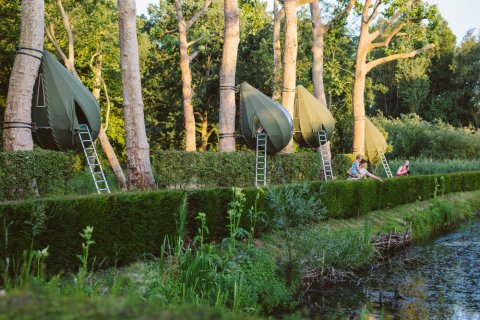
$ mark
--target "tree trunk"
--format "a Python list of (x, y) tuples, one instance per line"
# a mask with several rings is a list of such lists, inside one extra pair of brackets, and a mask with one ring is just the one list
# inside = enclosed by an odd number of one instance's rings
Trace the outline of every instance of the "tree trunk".
[(127, 175), (129, 188), (153, 188), (155, 184), (152, 172), (149, 153), (149, 145), (147, 140), (145, 127), (143, 98), (142, 97), (137, 34), (136, 23), (136, 15), (135, 0), (118, 0), (119, 24), (120, 59), (123, 90), (123, 103), (126, 140)]
[(219, 152), (228, 152), (235, 151), (235, 135), (234, 137), (236, 108), (235, 99), (235, 79), (239, 39), (240, 35), (239, 22), (239, 9), (237, 0), (224, 0), (224, 6), (225, 26), (222, 62), (220, 72), (220, 102), (219, 125)]
[(355, 73), (353, 93), (353, 106), (354, 128), (353, 152), (355, 155), (360, 154), (364, 155), (365, 149), (365, 113), (364, 96), (366, 81), (366, 77), (367, 73), (366, 68), (366, 60), (368, 52), (368, 48), (369, 44), (366, 35), (361, 35), (359, 41), (357, 52), (357, 55), (355, 67)]
[(282, 79), (281, 40), (281, 30), (282, 10), (280, 9), (280, 5), (279, 0), (274, 0), (274, 18), (273, 41), (273, 54), (274, 66), (273, 70), (274, 76), (274, 80), (273, 93), (272, 98), (276, 101), (281, 101)]
[[(103, 126), (101, 126), (98, 137), (103, 151), (109, 161), (111, 167), (115, 175), (117, 181), (121, 189), (125, 189), (127, 186), (126, 179), (117, 157), (109, 141)], [(94, 70), (94, 88), (92, 93), (98, 102), (100, 100), (100, 96), (102, 81), (102, 77), (103, 55), (99, 52), (98, 57), (96, 62), (96, 66)]]
[(312, 76), (314, 95), (322, 104), (328, 108), (325, 92), (323, 73), (324, 73), (324, 36), (325, 28), (321, 21), (321, 12), (319, 3), (316, 1), (310, 4), (312, 24), (313, 43), (312, 48), (313, 57)]
[[(293, 118), (295, 97), (296, 81), (296, 66), (298, 45), (297, 34), (296, 0), (284, 0), (285, 24), (285, 45), (284, 54), (283, 77), (283, 85), (282, 104)], [(292, 139), (282, 152), (289, 153), (293, 152), (293, 141)]]
[(21, 30), (19, 47), (20, 51), (16, 56), (10, 79), (4, 118), (3, 147), (4, 145), (4, 151), (33, 150), (33, 142), (31, 128), (31, 105), (34, 86), (41, 60), (43, 48), (44, 32), (44, 0), (22, 0)]

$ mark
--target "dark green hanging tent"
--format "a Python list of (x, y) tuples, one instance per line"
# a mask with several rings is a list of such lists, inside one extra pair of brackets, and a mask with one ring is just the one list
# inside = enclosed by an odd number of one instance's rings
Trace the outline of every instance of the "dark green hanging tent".
[(34, 139), (37, 144), (46, 149), (59, 150), (81, 150), (81, 145), (78, 135), (79, 125), (86, 124), (89, 128), (94, 141), (99, 133), (101, 122), (100, 110), (97, 101), (90, 91), (47, 51), (44, 52), (38, 76), (35, 84), (32, 105), (32, 121), (34, 125)]
[(335, 125), (335, 121), (329, 109), (325, 106), (306, 89), (303, 86), (299, 85), (296, 90), (294, 116), (294, 139), (301, 145), (317, 149), (321, 145), (317, 138), (317, 133), (323, 130), (326, 132), (327, 140), (329, 140), (334, 131)]
[(293, 130), (293, 124), (292, 119), (287, 110), (282, 106), (247, 83), (242, 83), (240, 86), (240, 122), (241, 132), (250, 148), (256, 148), (256, 141), (255, 134), (260, 131), (266, 133), (268, 138), (267, 152), (273, 154), (281, 151), (289, 143), (292, 138)]

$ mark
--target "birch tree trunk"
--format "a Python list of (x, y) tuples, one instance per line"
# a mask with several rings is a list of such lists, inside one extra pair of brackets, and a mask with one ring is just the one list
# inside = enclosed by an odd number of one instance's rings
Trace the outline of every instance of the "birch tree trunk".
[(220, 101), (219, 124), (219, 152), (230, 152), (235, 151), (235, 135), (234, 137), (236, 108), (235, 99), (235, 84), (236, 68), (238, 52), (238, 46), (240, 38), (239, 17), (239, 9), (237, 0), (224, 0), (224, 13), (225, 25), (223, 51), (222, 62), (220, 72)]
[[(283, 77), (282, 104), (287, 110), (293, 119), (295, 95), (296, 83), (296, 67), (298, 46), (297, 33), (297, 19), (296, 12), (297, 4), (296, 0), (284, 0), (284, 4), (283, 9), (285, 13), (285, 43), (284, 54)], [(293, 138), (286, 147), (281, 151), (285, 153), (293, 153)]]
[[(353, 146), (353, 152), (356, 154), (364, 154), (365, 150), (365, 108), (364, 97), (366, 78), (369, 71), (378, 66), (391, 61), (402, 59), (411, 58), (424, 51), (434, 48), (434, 44), (429, 44), (419, 49), (408, 52), (395, 54), (383, 57), (367, 62), (367, 57), (370, 51), (379, 48), (387, 47), (391, 41), (405, 26), (421, 22), (407, 19), (400, 21), (403, 15), (406, 11), (410, 10), (413, 5), (419, 3), (419, 0), (405, 0), (402, 7), (386, 18), (385, 21), (372, 31), (370, 31), (372, 23), (376, 21), (382, 8), (382, 1), (378, 0), (372, 5), (372, 0), (365, 0), (361, 17), (360, 35), (357, 50), (357, 54), (355, 68), (355, 76), (353, 92), (354, 137)], [(383, 8), (386, 10), (390, 8)]]
[(127, 175), (129, 188), (137, 188), (142, 189), (149, 188), (153, 188), (155, 185), (150, 162), (149, 147), (147, 140), (145, 127), (143, 98), (142, 97), (137, 34), (136, 23), (136, 13), (135, 0), (118, 0), (120, 57), (122, 84), (123, 84), (123, 103), (126, 138)]
[(43, 48), (44, 34), (44, 0), (22, 0), (21, 26), (20, 41), (19, 46), (20, 50), (15, 59), (9, 83), (4, 120), (3, 145), (4, 151), (33, 150), (33, 142), (31, 128), (31, 105), (34, 86), (41, 60)]
[(281, 22), (284, 11), (280, 9), (280, 5), (279, 0), (274, 0), (274, 16), (273, 39), (273, 53), (274, 67), (273, 65), (274, 80), (273, 93), (272, 98), (276, 101), (280, 101), (282, 94), (282, 63), (281, 40)]

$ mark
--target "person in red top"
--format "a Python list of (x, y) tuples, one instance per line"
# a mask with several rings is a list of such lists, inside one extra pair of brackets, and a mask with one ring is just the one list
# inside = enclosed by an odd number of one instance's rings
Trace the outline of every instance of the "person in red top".
[(396, 175), (397, 176), (407, 176), (409, 173), (409, 162), (407, 159), (398, 169)]

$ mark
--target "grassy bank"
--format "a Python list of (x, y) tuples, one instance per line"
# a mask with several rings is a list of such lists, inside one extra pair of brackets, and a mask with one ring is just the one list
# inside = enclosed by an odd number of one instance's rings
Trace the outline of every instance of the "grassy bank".
[(348, 273), (373, 263), (379, 256), (370, 242), (374, 235), (394, 231), (403, 232), (411, 228), (414, 241), (420, 242), (446, 231), (475, 216), (480, 210), (480, 191), (439, 196), (432, 200), (400, 206), (393, 209), (374, 211), (358, 218), (325, 220), (322, 210), (313, 213), (308, 209), (320, 204), (307, 199), (290, 201), (288, 192), (277, 197), (267, 194), (267, 199), (273, 203), (271, 215), (275, 224), (274, 230), (255, 238), (256, 230), (264, 214), (252, 209), (247, 217), (250, 221), (249, 228), (240, 227), (245, 199), (238, 190), (229, 206), (228, 223), (224, 226), (229, 235), (219, 243), (207, 242), (208, 228), (205, 214), (198, 214), (199, 227), (195, 233), (188, 234), (181, 222), (175, 239), (164, 242), (160, 258), (148, 258), (126, 267), (93, 272), (95, 259), (88, 258), (89, 249), (95, 246), (95, 230), (82, 233), (84, 248), (78, 248), (79, 268), (77, 273), (45, 279), (34, 265), (41, 265), (48, 256), (33, 259), (31, 271), (23, 272), (14, 289), (8, 291), (6, 297), (0, 297), (0, 319), (67, 319), (76, 315), (75, 319), (100, 319), (106, 316), (112, 319), (152, 319), (156, 317), (182, 319), (228, 319), (245, 318), (249, 315), (273, 315), (294, 310), (312, 283)]

